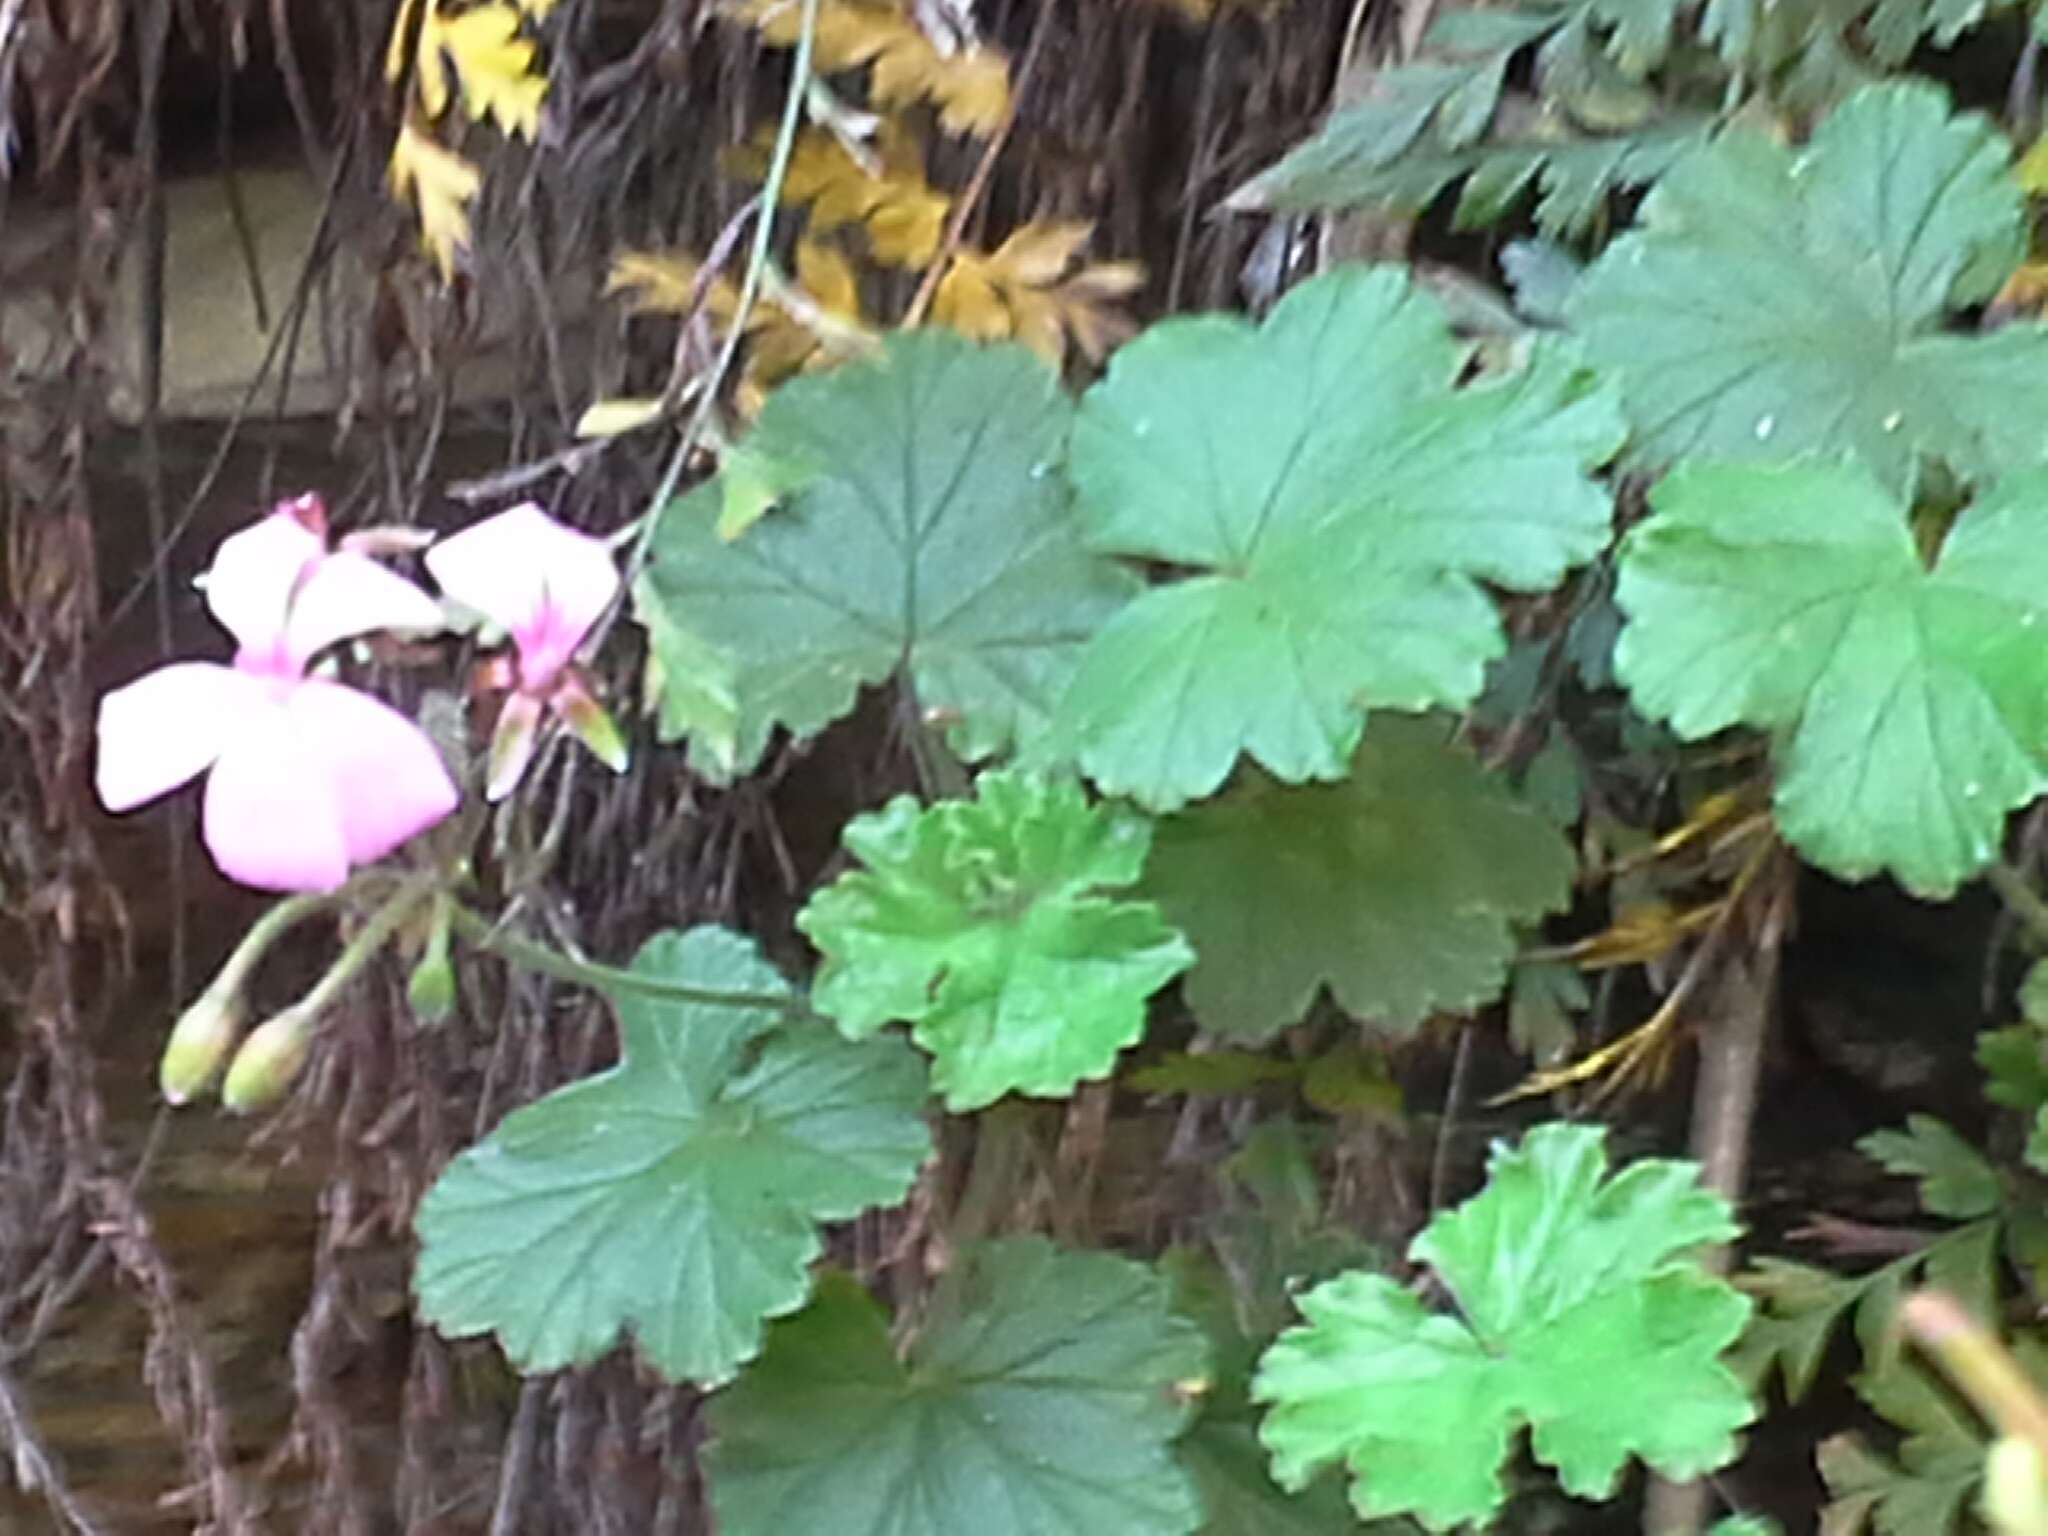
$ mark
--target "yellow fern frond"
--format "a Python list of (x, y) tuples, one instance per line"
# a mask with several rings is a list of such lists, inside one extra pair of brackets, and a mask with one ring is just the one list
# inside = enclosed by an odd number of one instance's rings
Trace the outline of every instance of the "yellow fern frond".
[(431, 120), (441, 117), (451, 99), (450, 66), (460, 87), (462, 100), (472, 121), (491, 116), (505, 134), (535, 139), (548, 82), (534, 70), (536, 46), (521, 34), (522, 12), (513, 5), (495, 0), (449, 16), (431, 2), (420, 32), (416, 78), (421, 106)]
[[(877, 133), (873, 154), (863, 161), (833, 134), (809, 127), (799, 134), (784, 178), (781, 201), (790, 206), (808, 208), (811, 230), (820, 235), (855, 223), (865, 228), (876, 261), (915, 270), (931, 264), (936, 255), (951, 206), (950, 196), (931, 187), (924, 178), (922, 148), (906, 129), (889, 122)], [(729, 173), (756, 181), (765, 176), (773, 130), (765, 129), (746, 144), (727, 153), (723, 163)]]
[(394, 194), (413, 203), (419, 216), (422, 241), (446, 282), (453, 276), (458, 251), (467, 249), (472, 238), (469, 208), (482, 184), (478, 167), (409, 124), (402, 125), (388, 165), (388, 181)]
[[(948, 52), (937, 46), (905, 11), (894, 5), (844, 0), (821, 0), (813, 36), (813, 59), (818, 72), (825, 74), (871, 66), (870, 91), (875, 106), (896, 106), (929, 100), (938, 108), (942, 125), (952, 134), (986, 136), (999, 129), (1010, 108), (1009, 61), (999, 50), (976, 45)], [(800, 30), (800, 10), (793, 0), (739, 0), (733, 12), (775, 47), (793, 47)]]
[(992, 253), (960, 252), (955, 256), (937, 290), (932, 311), (934, 320), (977, 339), (1016, 338), (1055, 367), (1062, 365), (1070, 344), (1097, 363), (1135, 328), (1116, 304), (1143, 284), (1143, 269), (1134, 262), (1101, 263), (1069, 272), (1093, 227), (1085, 222), (1033, 222), (1017, 230)]

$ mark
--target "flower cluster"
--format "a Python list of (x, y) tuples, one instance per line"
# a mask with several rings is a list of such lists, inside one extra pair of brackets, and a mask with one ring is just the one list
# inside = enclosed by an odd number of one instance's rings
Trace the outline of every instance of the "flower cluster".
[[(322, 892), (340, 887), (354, 868), (381, 858), (453, 813), (460, 796), (439, 751), (411, 720), (371, 696), (321, 675), (312, 665), (328, 646), (377, 631), (432, 632), (446, 627), (444, 607), (420, 588), (356, 549), (330, 546), (321, 500), (311, 495), (292, 500), (221, 543), (204, 583), (208, 608), (238, 646), (231, 662), (175, 661), (107, 694), (100, 703), (96, 789), (109, 811), (131, 810), (206, 774), (201, 834), (216, 863), (232, 879), (264, 890)], [(511, 689), (495, 736), (487, 795), (507, 795), (530, 758), (543, 714), (552, 711), (614, 768), (623, 767), (623, 745), (572, 660), (617, 593), (620, 579), (606, 546), (525, 504), (486, 520), (428, 551), (426, 565), (448, 596), (481, 614), (512, 638), (518, 661), (492, 670)]]

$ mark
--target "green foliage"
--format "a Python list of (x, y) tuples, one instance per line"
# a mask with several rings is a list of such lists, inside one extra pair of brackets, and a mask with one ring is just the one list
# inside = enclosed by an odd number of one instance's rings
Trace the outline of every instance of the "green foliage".
[[(595, 1359), (629, 1333), (647, 1359), (671, 1379), (719, 1384), (759, 1350), (762, 1322), (800, 1307), (809, 1291), (808, 1268), (822, 1249), (816, 1225), (901, 1200), (931, 1146), (923, 1119), (924, 1075), (912, 1051), (891, 1041), (852, 1047), (818, 1022), (755, 1009), (660, 1000), (624, 990), (616, 998), (623, 1054), (618, 1065), (511, 1113), (492, 1134), (451, 1163), (423, 1200), (416, 1223), (421, 1249), (414, 1285), (424, 1317), (454, 1338), (493, 1332), (515, 1365), (536, 1374)], [(783, 983), (744, 939), (720, 929), (657, 935), (633, 962), (636, 975), (717, 990), (779, 993)]]
[(1080, 1080), (1107, 1075), (1120, 1051), (1143, 1034), (1147, 999), (1188, 966), (1193, 953), (1150, 902), (1119, 900), (1102, 893), (1134, 884), (1144, 865), (1151, 830), (1142, 818), (1090, 806), (1077, 786), (1020, 772), (995, 770), (980, 777), (974, 802), (946, 801), (922, 810), (909, 796), (847, 824), (844, 844), (867, 866), (814, 895), (798, 924), (826, 956), (813, 1001), (855, 1039), (896, 1021), (912, 1023), (915, 1040), (935, 1057), (933, 1082), (955, 1112), (982, 1107), (1009, 1092), (1064, 1097)]
[(1910, 1115), (1905, 1131), (1880, 1131), (1863, 1138), (1858, 1148), (1890, 1173), (1919, 1179), (1919, 1203), (1928, 1213), (1954, 1219), (1967, 1220), (1990, 1214), (2000, 1203), (2001, 1191), (1997, 1173), (1983, 1155), (1947, 1124), (1929, 1115)]
[[(979, 760), (1039, 735), (1086, 639), (1132, 589), (1129, 577), (1083, 548), (1060, 470), (1072, 409), (1051, 372), (1019, 345), (979, 346), (942, 332), (893, 336), (876, 358), (783, 386), (773, 420), (774, 443), (745, 468), (757, 480), (762, 461), (783, 467), (775, 485), (796, 487), (782, 508), (730, 542), (717, 530), (726, 491), (715, 481), (665, 511), (634, 600), (659, 664), (663, 730), (688, 735), (695, 767), (724, 779), (753, 767), (775, 726), (808, 735), (850, 711), (859, 688), (901, 675), (962, 755)], [(721, 685), (708, 700), (697, 695), (707, 664)]]
[[(1257, 1433), (1258, 1412), (1250, 1397), (1250, 1381), (1263, 1340), (1247, 1331), (1238, 1287), (1221, 1265), (1194, 1250), (1176, 1249), (1164, 1256), (1160, 1266), (1173, 1283), (1176, 1308), (1201, 1327), (1211, 1346), (1212, 1378), (1193, 1422), (1179, 1443), (1179, 1458), (1197, 1486), (1205, 1516), (1201, 1536), (1352, 1536), (1361, 1529), (1336, 1480), (1324, 1477), (1300, 1492), (1282, 1491), (1270, 1477)], [(1389, 1533), (1410, 1529), (1406, 1522), (1379, 1522), (1370, 1528)]]
[(1987, 492), (1956, 520), (1931, 571), (1921, 563), (1903, 509), (1862, 470), (1818, 461), (1791, 465), (1680, 467), (1652, 493), (1656, 516), (1628, 536), (1617, 596), (1628, 617), (1616, 664), (1638, 707), (1694, 740), (1741, 722), (1777, 731), (1775, 801), (1782, 832), (1814, 864), (1854, 879), (1884, 869), (1918, 894), (1944, 895), (1995, 856), (2007, 813), (2048, 786), (2048, 654), (2036, 633), (2048, 571), (2048, 470), (2013, 476)]
[[(1312, 137), (1231, 195), (1228, 206), (1246, 210), (1366, 206), (1418, 213), (1454, 182), (1463, 182), (1454, 217), (1459, 228), (1496, 223), (1532, 184), (1538, 191), (1535, 214), (1539, 227), (1555, 237), (1581, 233), (1598, 220), (1612, 191), (1651, 182), (1705, 137), (1711, 118), (1684, 110), (1650, 122), (1649, 101), (1637, 81), (1666, 56), (1678, 8), (1660, 0), (1631, 5), (1594, 0), (1586, 4), (1439, 14), (1425, 41), (1426, 60), (1386, 70), (1364, 101), (1339, 111)], [(1520, 100), (1502, 101), (1506, 74), (1516, 54), (1536, 45), (1547, 91), (1570, 103), (1566, 111), (1542, 114)]]
[(1449, 334), (1439, 306), (1392, 269), (1340, 269), (1292, 291), (1257, 328), (1221, 315), (1162, 322), (1123, 350), (1085, 400), (1074, 434), (1072, 471), (1092, 545), (1126, 559), (1163, 562), (1191, 574), (1148, 590), (1111, 619), (1090, 644), (1058, 715), (1061, 737), (1099, 787), (1166, 811), (1218, 789), (1242, 753), (1286, 783), (1343, 777), (1370, 707), (1414, 710), (1472, 700), (1487, 662), (1503, 650), (1498, 616), (1477, 583), (1540, 591), (1604, 544), (1612, 509), (1585, 472), (1611, 456), (1621, 437), (1613, 403), (1563, 346), (1541, 344), (1518, 371), (1457, 389), (1471, 352)]
[(1232, 1039), (1259, 1043), (1302, 1018), (1325, 985), (1348, 1014), (1389, 1029), (1410, 1030), (1434, 1010), (1476, 1007), (1501, 991), (1515, 947), (1514, 926), (1564, 904), (1573, 872), (1572, 852), (1555, 829), (1449, 742), (1443, 722), (1381, 715), (1368, 728), (1346, 779), (1334, 785), (1289, 788), (1252, 775), (1229, 795), (1161, 822), (1145, 885), (1168, 919), (1191, 939), (1198, 959), (1184, 986), (1186, 998), (1204, 1028)]
[(1971, 1415), (1923, 1369), (1901, 1366), (1874, 1380), (1859, 1381), (1859, 1390), (1879, 1416), (1903, 1433), (1895, 1461), (1871, 1449), (1853, 1434), (1834, 1437), (1820, 1445), (1816, 1459), (1831, 1500), (1822, 1516), (1825, 1536), (1946, 1536), (1968, 1512), (1981, 1479), (1989, 1443)]
[(1860, 92), (1829, 116), (1802, 151), (1750, 129), (1732, 129), (1659, 181), (1645, 202), (1640, 228), (1611, 244), (1575, 289), (1566, 312), (1591, 356), (1619, 378), (1637, 457), (1661, 467), (1694, 456), (1777, 460), (1809, 451), (1852, 454), (1896, 493), (1910, 491), (1922, 456), (1938, 458), (1969, 479), (2036, 463), (2048, 446), (2048, 339), (2038, 327), (2018, 324), (1988, 335), (1945, 334), (1940, 327), (1955, 308), (1989, 298), (2023, 253), (2022, 200), (2002, 137), (1977, 115), (1950, 116), (1945, 95), (1933, 86), (1893, 83)]
[(1433, 1271), (1458, 1305), (1459, 1317), (1431, 1312), (1415, 1293), (1380, 1275), (1352, 1272), (1319, 1286), (1299, 1298), (1306, 1323), (1283, 1334), (1261, 1360), (1253, 1395), (1270, 1408), (1262, 1433), (1282, 1487), (1301, 1488), (1322, 1467), (1341, 1462), (1352, 1474), (1352, 1502), (1363, 1518), (1411, 1512), (1433, 1531), (1489, 1519), (1505, 1500), (1501, 1471), (1518, 1429), (1529, 1426), (1534, 1453), (1576, 1497), (1606, 1497), (1631, 1455), (1679, 1479), (1722, 1466), (1735, 1455), (1735, 1433), (1755, 1414), (1749, 1397), (1717, 1356), (1741, 1333), (1750, 1304), (1688, 1251), (1735, 1235), (1727, 1203), (1699, 1188), (1692, 1165), (1645, 1159), (1608, 1178), (1601, 1130), (1554, 1123), (1531, 1131), (1519, 1148), (1497, 1147), (1486, 1189), (1456, 1210), (1438, 1216), (1411, 1246), (1410, 1257)]
[(1874, 1375), (1881, 1376), (1899, 1364), (1898, 1341), (1892, 1325), (1898, 1306), (1911, 1284), (1924, 1283), (1942, 1286), (1985, 1315), (1995, 1294), (1999, 1225), (1993, 1221), (1976, 1221), (1943, 1234), (1929, 1244), (1862, 1276), (1846, 1277), (1815, 1267), (1777, 1259), (1761, 1259), (1744, 1277), (1744, 1288), (1758, 1300), (1758, 1313), (1733, 1358), (1738, 1370), (1761, 1390), (1773, 1368), (1781, 1372), (1787, 1398), (1797, 1402), (1810, 1390), (1824, 1355), (1844, 1321), (1853, 1319), (1856, 1336)]
[(719, 1528), (729, 1536), (779, 1536), (816, 1527), (828, 1498), (831, 1530), (849, 1536), (1049, 1536), (1179, 1536), (1196, 1530), (1202, 1518), (1193, 1483), (1173, 1459), (1172, 1445), (1205, 1381), (1207, 1350), (1199, 1329), (1172, 1312), (1166, 1283), (1142, 1265), (1105, 1254), (1063, 1254), (1039, 1239), (1009, 1239), (966, 1251), (942, 1279), (919, 1330), (904, 1352), (892, 1347), (886, 1313), (848, 1278), (829, 1277), (805, 1312), (773, 1326), (765, 1355), (712, 1406), (708, 1467)]

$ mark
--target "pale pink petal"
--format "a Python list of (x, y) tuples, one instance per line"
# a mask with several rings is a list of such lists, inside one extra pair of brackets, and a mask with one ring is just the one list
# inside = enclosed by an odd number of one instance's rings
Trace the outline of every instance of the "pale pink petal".
[(300, 665), (334, 642), (383, 629), (430, 630), (443, 627), (442, 607), (416, 585), (364, 556), (343, 551), (318, 560), (299, 588), (289, 611), (287, 651)]
[(486, 800), (493, 803), (503, 800), (517, 784), (529, 765), (538, 742), (542, 708), (541, 700), (529, 694), (515, 693), (506, 699), (496, 724), (489, 750)]
[(321, 680), (308, 680), (293, 692), (287, 707), (294, 726), (331, 791), (349, 859), (356, 864), (374, 861), (451, 814), (460, 797), (437, 749), (419, 728), (403, 715), (363, 693)]
[(427, 567), (448, 595), (481, 613), (512, 635), (521, 652), (523, 678), (529, 689), (544, 690), (616, 596), (621, 581), (612, 554), (603, 541), (567, 527), (530, 502), (493, 516), (437, 544), (425, 557)]
[(214, 767), (206, 786), (202, 822), (203, 839), (221, 871), (236, 881), (262, 890), (329, 892), (345, 882), (350, 865), (342, 818), (332, 783), (312, 743), (305, 738), (288, 706), (268, 703), (242, 715)]
[(293, 515), (288, 505), (221, 542), (206, 578), (206, 602), (218, 621), (232, 634), (244, 650), (267, 657), (282, 645), (293, 594), (310, 565), (324, 554), (324, 540)]
[(202, 661), (169, 664), (103, 696), (98, 709), (95, 785), (102, 804), (110, 811), (123, 812), (167, 793), (199, 774), (218, 757), (237, 717), (265, 703), (261, 683), (228, 667)]

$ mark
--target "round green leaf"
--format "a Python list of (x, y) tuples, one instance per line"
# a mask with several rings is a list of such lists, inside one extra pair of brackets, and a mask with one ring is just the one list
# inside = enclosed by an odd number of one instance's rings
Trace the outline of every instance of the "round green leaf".
[(2025, 324), (1971, 337), (1941, 330), (1950, 309), (1989, 298), (2023, 254), (2023, 203), (2004, 136), (1981, 115), (1951, 116), (1945, 92), (1925, 83), (1890, 82), (1861, 90), (1827, 117), (1804, 150), (1789, 149), (1756, 129), (1733, 129), (1671, 170), (1645, 199), (1640, 230), (1611, 244), (1572, 293), (1567, 314), (1592, 358), (1615, 370), (1640, 452), (1659, 464), (1695, 457), (1786, 459), (1806, 451), (1851, 452), (1894, 492), (1910, 488), (1921, 455), (1938, 456), (1968, 478), (2040, 462), (2048, 443), (2048, 330)]
[[(922, 1069), (914, 1054), (894, 1041), (851, 1046), (822, 1024), (769, 1011), (664, 1001), (623, 990), (616, 999), (623, 1048), (619, 1065), (510, 1113), (491, 1135), (451, 1163), (424, 1199), (415, 1222), (421, 1245), (415, 1284), (423, 1316), (450, 1337), (494, 1333), (516, 1366), (534, 1374), (593, 1360), (630, 1332), (649, 1361), (671, 1379), (717, 1384), (758, 1351), (763, 1320), (801, 1307), (821, 1244), (816, 1224), (901, 1200), (930, 1150)], [(776, 992), (783, 984), (744, 938), (721, 929), (659, 934), (642, 949), (632, 969), (648, 976), (720, 991)]]
[(1470, 351), (1451, 337), (1439, 305), (1395, 269), (1349, 268), (1295, 288), (1259, 327), (1217, 316), (1163, 322), (1123, 349), (1085, 400), (1073, 437), (1073, 473), (1096, 548), (1190, 573), (1137, 598), (1096, 635), (1060, 708), (1055, 738), (1102, 788), (1162, 811), (1214, 792), (1244, 753), (1286, 782), (1343, 777), (1368, 709), (1469, 702), (1502, 644), (1497, 613), (1477, 583), (1540, 591), (1605, 544), (1611, 511), (1606, 493), (1586, 476), (1620, 445), (1617, 408), (1560, 345), (1537, 345), (1523, 370), (1456, 389)]
[(1189, 937), (1199, 958), (1183, 989), (1202, 1027), (1240, 1041), (1261, 1042), (1300, 1020), (1324, 986), (1350, 1014), (1396, 1030), (1414, 1027), (1433, 1010), (1469, 1008), (1501, 991), (1515, 950), (1514, 926), (1566, 902), (1574, 867), (1571, 849), (1557, 829), (1449, 741), (1440, 720), (1381, 715), (1368, 728), (1347, 779), (1335, 785), (1288, 788), (1255, 777), (1224, 797), (1161, 822), (1144, 884), (1166, 918)]
[(1617, 648), (1617, 670), (1639, 708), (1693, 740), (1741, 723), (1777, 732), (1775, 807), (1784, 834), (1810, 861), (1851, 880), (1886, 869), (1915, 894), (1944, 896), (1995, 856), (2007, 814), (2048, 787), (2048, 469), (2013, 476), (1985, 494), (1953, 525), (1932, 571), (1922, 565), (1901, 507), (1861, 468), (1814, 461), (1779, 467), (1723, 465), (1680, 468), (1652, 493), (1655, 514), (1627, 540), (1616, 597), (1629, 620)]
[(787, 502), (732, 541), (718, 531), (727, 490), (715, 480), (665, 511), (634, 600), (658, 663), (664, 732), (690, 736), (693, 765), (723, 780), (753, 767), (775, 726), (810, 735), (849, 711), (860, 688), (904, 672), (923, 707), (949, 722), (949, 737), (961, 755), (975, 760), (1036, 737), (1070, 676), (1082, 644), (1135, 587), (1131, 577), (1082, 547), (1061, 467), (1072, 410), (1054, 375), (1019, 345), (980, 346), (940, 330), (892, 336), (877, 357), (783, 385), (763, 415), (770, 443), (741, 460), (749, 477), (765, 462), (802, 467), (778, 484)]
[(828, 1277), (809, 1309), (773, 1327), (765, 1355), (713, 1403), (707, 1465), (719, 1528), (727, 1536), (781, 1536), (818, 1527), (824, 1510), (833, 1536), (1181, 1536), (1200, 1523), (1195, 1490), (1173, 1459), (1171, 1442), (1187, 1419), (1183, 1399), (1204, 1378), (1207, 1351), (1198, 1328), (1173, 1314), (1165, 1283), (1141, 1264), (1104, 1254), (1062, 1254), (1041, 1240), (1019, 1237), (967, 1250), (940, 1284), (924, 1328), (899, 1359), (882, 1309), (848, 1278)]

